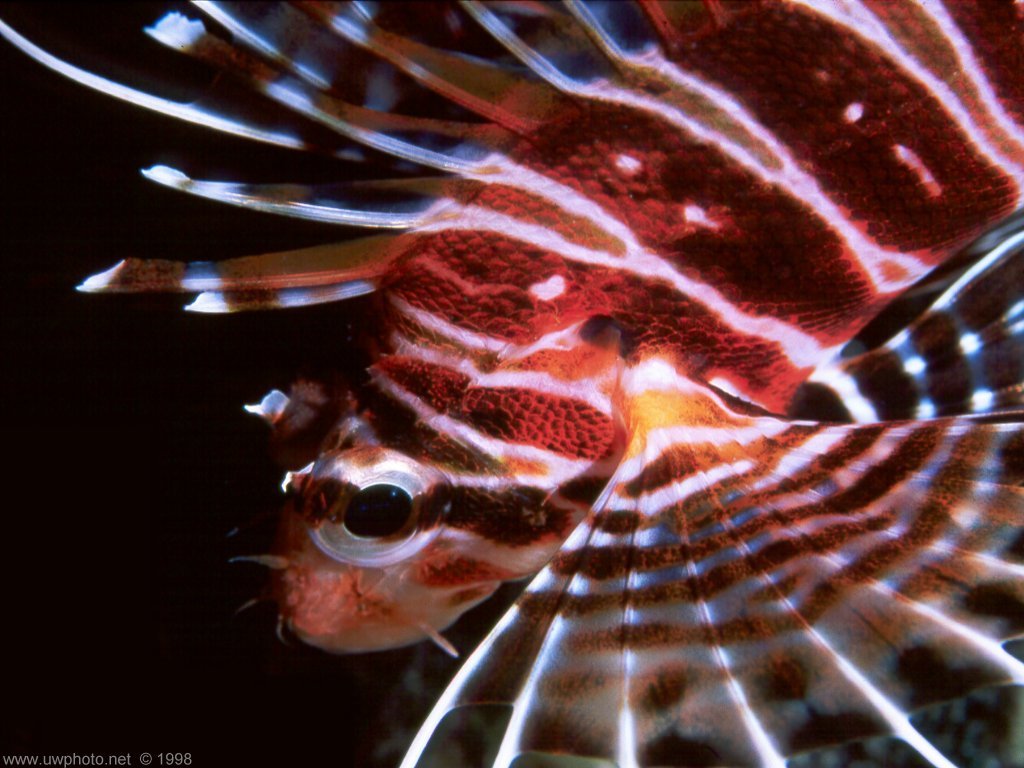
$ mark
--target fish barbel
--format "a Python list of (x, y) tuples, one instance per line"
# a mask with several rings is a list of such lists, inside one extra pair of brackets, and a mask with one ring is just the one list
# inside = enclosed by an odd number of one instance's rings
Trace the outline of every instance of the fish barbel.
[[(1024, 665), (1002, 646), (1024, 630), (1024, 235), (1019, 224), (1024, 178), (1024, 12), (1020, 3), (906, 2), (466, 2), (460, 3), (197, 4), (197, 14), (170, 13), (146, 30), (156, 41), (191, 55), (260, 96), (261, 111), (218, 97), (176, 103), (93, 74), (53, 56), (1, 21), (0, 34), (39, 62), (91, 88), (170, 116), (257, 141), (371, 165), (388, 178), (322, 184), (252, 184), (196, 179), (165, 165), (144, 172), (155, 183), (235, 206), (380, 232), (331, 245), (205, 263), (128, 259), (82, 283), (86, 292), (180, 291), (199, 295), (188, 309), (209, 313), (299, 307), (373, 294), (379, 317), (368, 384), (301, 383), (248, 408), (267, 421), (285, 465), (287, 497), (270, 565), (281, 619), (304, 642), (337, 654), (391, 648), (429, 639), (454, 654), (442, 631), (505, 582), (532, 577), (523, 594), (461, 668), (410, 747), (402, 768), (414, 768), (444, 715), (465, 704), (504, 703), (513, 707), (495, 762), (504, 767), (526, 751), (604, 758), (621, 766), (688, 765), (783, 766), (794, 754), (889, 733), (937, 767), (953, 764), (910, 723), (912, 711), (987, 685), (1024, 684)], [(906, 327), (877, 339), (877, 317), (923, 301)]]

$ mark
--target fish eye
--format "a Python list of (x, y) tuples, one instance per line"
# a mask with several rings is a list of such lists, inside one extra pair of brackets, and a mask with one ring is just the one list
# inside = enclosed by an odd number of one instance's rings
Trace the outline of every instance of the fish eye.
[(337, 561), (356, 565), (382, 567), (405, 560), (423, 548), (436, 534), (439, 521), (448, 508), (448, 483), (441, 473), (395, 451), (377, 447), (332, 452), (321, 456), (295, 485), (301, 496), (301, 509), (309, 527), (309, 535), (320, 550)]
[(365, 538), (377, 538), (391, 536), (401, 531), (413, 514), (413, 501), (404, 489), (396, 485), (378, 484), (360, 490), (350, 500), (344, 514), (344, 525), (353, 535)]

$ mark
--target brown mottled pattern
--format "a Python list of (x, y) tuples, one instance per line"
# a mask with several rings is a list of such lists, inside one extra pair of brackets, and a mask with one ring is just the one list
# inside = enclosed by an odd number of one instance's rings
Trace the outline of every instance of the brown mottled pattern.
[[(957, 426), (948, 421), (914, 429), (876, 425), (856, 428), (791, 482), (783, 482), (755, 497), (770, 509), (771, 499), (813, 487), (841, 466), (864, 461), (882, 446), (871, 467), (859, 470), (849, 488), (828, 493), (819, 504), (779, 509), (689, 544), (637, 546), (633, 537), (638, 519), (625, 514), (620, 525), (606, 513), (596, 516), (592, 529), (614, 535), (609, 543), (560, 554), (549, 568), (554, 580), (527, 595), (519, 608), (539, 620), (557, 605), (557, 613), (566, 623), (558, 657), (565, 661), (541, 677), (544, 723), (553, 718), (567, 727), (581, 721), (570, 705), (581, 695), (602, 700), (623, 684), (599, 671), (607, 654), (624, 647), (638, 655), (636, 674), (625, 684), (648, 749), (675, 734), (692, 749), (727, 755), (732, 748), (704, 729), (691, 704), (724, 684), (724, 674), (712, 657), (696, 649), (729, 648), (756, 715), (788, 753), (831, 743), (837, 732), (862, 737), (886, 731), (886, 723), (836, 670), (825, 649), (807, 641), (806, 627), (820, 623), (824, 637), (868, 670), (868, 677), (906, 707), (917, 707), (1003, 678), (995, 663), (975, 656), (961, 638), (937, 648), (939, 627), (897, 603), (885, 609), (869, 586), (893, 573), (905, 574), (895, 587), (910, 599), (941, 599), (950, 614), (1007, 634), (1021, 625), (1007, 614), (986, 615), (1024, 601), (1024, 588), (1014, 592), (960, 566), (966, 582), (957, 590), (934, 582), (940, 566), (956, 579), (956, 562), (934, 563), (920, 554), (951, 531), (950, 509), (970, 495), (975, 468), (989, 460), (1004, 438), (994, 428)], [(860, 651), (835, 633), (855, 603), (868, 612), (896, 611), (896, 624), (882, 641), (861, 636)], [(924, 472), (934, 473), (926, 491), (905, 492), (893, 506), (883, 501), (891, 492)], [(820, 686), (825, 678), (833, 679), (835, 702), (849, 709), (838, 721), (830, 719)], [(724, 551), (731, 555), (719, 564), (688, 574), (686, 563), (697, 564)], [(660, 512), (657, 524), (677, 531), (678, 505)], [(749, 506), (743, 499), (714, 508), (724, 520)], [(687, 665), (673, 667), (658, 654), (686, 648)], [(875, 660), (886, 657), (900, 672), (890, 683)], [(615, 587), (646, 573), (659, 579), (648, 586)], [(638, 622), (619, 623), (627, 606), (639, 615), (660, 611)], [(784, 537), (744, 554), (742, 541), (752, 546), (764, 535)], [(825, 557), (844, 554), (849, 560), (837, 570), (824, 567)], [(713, 624), (699, 620), (698, 602), (712, 606)], [(972, 660), (957, 678), (948, 673), (967, 653)], [(799, 715), (777, 709), (779, 702), (802, 702)], [(546, 729), (523, 743), (546, 744), (552, 732)], [(897, 524), (906, 527), (898, 539), (885, 534)], [(824, 524), (805, 530), (798, 527), (820, 517)], [(771, 648), (768, 665), (754, 648)], [(582, 592), (566, 590), (569, 581), (585, 586)], [(783, 597), (794, 607), (779, 610)], [(933, 683), (920, 684), (922, 670)], [(905, 432), (893, 442), (892, 429)]]

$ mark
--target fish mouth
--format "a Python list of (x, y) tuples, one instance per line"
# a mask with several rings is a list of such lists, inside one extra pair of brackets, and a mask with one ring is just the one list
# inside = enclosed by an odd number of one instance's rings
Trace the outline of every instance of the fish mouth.
[(306, 523), (297, 511), (291, 510), (281, 534), (284, 567), (274, 570), (273, 594), (278, 604), (282, 624), (301, 641), (329, 653), (343, 654), (394, 649), (429, 639), (450, 655), (459, 655), (441, 633), (466, 611), (493, 593), (501, 581), (440, 587), (423, 583), (417, 577), (421, 563), (417, 558), (383, 568), (339, 562), (322, 551), (309, 536)]
[(292, 632), (304, 642), (332, 653), (349, 653), (398, 647), (422, 640), (427, 635), (410, 622), (398, 620), (402, 612), (382, 583), (388, 578), (382, 570), (321, 561), (313, 557), (312, 562), (300, 563), (293, 558), (291, 566), (279, 574), (278, 592), (282, 618)]
[[(282, 573), (280, 586), (282, 619), (292, 633), (303, 642), (330, 653), (343, 654), (394, 649), (430, 639), (447, 654), (457, 658), (459, 652), (440, 634), (466, 610), (465, 601), (442, 599), (421, 587), (410, 586), (406, 579), (374, 569), (345, 566), (330, 573), (310, 573), (291, 568)], [(473, 603), (483, 600), (493, 592), (495, 586), (476, 590)]]

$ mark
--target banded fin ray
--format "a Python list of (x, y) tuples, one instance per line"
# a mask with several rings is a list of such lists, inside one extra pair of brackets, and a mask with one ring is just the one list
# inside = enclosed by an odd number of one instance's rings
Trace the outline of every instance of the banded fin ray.
[(376, 26), (363, 7), (355, 3), (346, 3), (334, 10), (312, 4), (304, 9), (343, 39), (372, 51), (424, 85), (452, 101), (514, 132), (527, 134), (551, 119), (561, 104), (545, 86), (506, 68), (472, 57), (463, 56), (419, 43), (409, 37), (394, 34)]
[(392, 229), (407, 229), (430, 222), (443, 215), (452, 202), (449, 196), (460, 186), (464, 188), (472, 186), (472, 182), (460, 183), (443, 178), (401, 179), (377, 182), (371, 181), (324, 185), (308, 185), (288, 184), (270, 185), (209, 181), (192, 179), (179, 170), (163, 166), (156, 166), (142, 172), (146, 178), (168, 187), (201, 197), (249, 209), (331, 224)]
[(189, 310), (216, 313), (253, 309), (286, 308), (341, 300), (373, 292), (397, 254), (394, 239), (387, 235), (351, 240), (341, 243), (283, 252), (241, 257), (217, 262), (181, 262), (161, 260), (126, 259), (105, 272), (89, 277), (78, 289), (85, 292), (121, 293), (142, 292), (183, 292), (200, 294)]
[[(624, 246), (627, 259), (604, 247), (570, 254), (572, 259), (639, 278), (638, 294), (669, 286), (677, 298), (716, 318), (701, 331), (771, 356), (764, 382), (755, 381), (743, 360), (714, 365), (710, 374), (761, 406), (782, 411), (797, 385), (838, 345), (846, 341), (902, 289), (942, 262), (984, 225), (1020, 204), (1020, 164), (1003, 149), (989, 151), (963, 132), (971, 120), (942, 128), (949, 155), (965, 164), (930, 168), (930, 150), (906, 137), (941, 122), (937, 104), (899, 67), (913, 68), (911, 57), (884, 58), (861, 27), (852, 66), (870, 65), (892, 76), (875, 78), (871, 95), (880, 112), (890, 108), (897, 88), (886, 90), (891, 79), (900, 77), (900, 88), (918, 87), (917, 108), (906, 121), (925, 120), (876, 141), (883, 175), (900, 182), (880, 184), (837, 166), (814, 125), (794, 125), (791, 116), (746, 99), (747, 69), (721, 71), (715, 51), (742, 35), (754, 41), (794, 24), (827, 31), (852, 21), (793, 4), (726, 12), (694, 11), (700, 29), (685, 15), (672, 20), (693, 36), (694, 50), (681, 51), (665, 40), (657, 23), (620, 44), (613, 38), (657, 15), (650, 4), (640, 6), (641, 13), (595, 16), (570, 5), (568, 10), (513, 4), (485, 6), (468, 3), (430, 44), (420, 42), (383, 7), (341, 6), (331, 10), (287, 10), (279, 17), (246, 7), (202, 6), (237, 36), (231, 42), (211, 33), (201, 22), (170, 15), (152, 29), (153, 36), (244, 79), (282, 109), (385, 154), (494, 187), (496, 198), (513, 186), (549, 207), (544, 218), (515, 206), (513, 216), (494, 217), (489, 206), (467, 206), (442, 227), (471, 234), (485, 228), (488, 239), (561, 247), (560, 229), (550, 220), (582, 217)], [(355, 48), (450, 101), (454, 90), (478, 88), (541, 125), (523, 141), (493, 113), (487, 122), (415, 119), (387, 101), (373, 105), (360, 74), (350, 89), (338, 69), (310, 64), (326, 49), (347, 58)], [(560, 152), (544, 157), (552, 140), (582, 131), (604, 147), (598, 128), (620, 114), (630, 114), (636, 135), (653, 141), (606, 147), (611, 168), (562, 168)], [(795, 274), (834, 284), (836, 300), (821, 302), (811, 290), (768, 296), (745, 260), (780, 259)], [(461, 59), (459, 27), (473, 17), (482, 22), (502, 55)], [(905, 216), (874, 232), (861, 225), (894, 208), (886, 196), (915, 201)], [(957, 202), (963, 186), (944, 183), (951, 175), (979, 180), (968, 201)], [(1008, 135), (1007, 121), (987, 120), (995, 137)], [(352, 216), (349, 222), (375, 226), (389, 217)], [(689, 172), (659, 165), (661, 156), (676, 157)], [(850, 142), (862, 141), (860, 121), (850, 120)], [(679, 180), (662, 186), (641, 183), (646, 176)], [(759, 90), (781, 93), (785, 76)], [(297, 208), (269, 206), (265, 210), (294, 214)], [(526, 63), (527, 71), (507, 63), (515, 55)], [(578, 306), (594, 302), (585, 292), (576, 296)], [(992, 112), (991, 99), (970, 102)], [(715, 280), (694, 280), (712, 268)], [(561, 56), (557, 41), (564, 39), (569, 56)], [(761, 216), (764, 209), (780, 210), (775, 218)], [(507, 99), (493, 94), (532, 94)], [(804, 78), (806, 66), (789, 77)]]
[[(170, 13), (148, 30), (152, 37), (167, 46), (192, 55), (217, 68), (227, 70), (247, 80), (253, 88), (285, 109), (330, 129), (347, 138), (383, 152), (420, 165), (447, 171), (469, 171), (486, 153), (485, 148), (473, 146), (457, 136), (453, 137), (450, 125), (440, 131), (415, 131), (431, 123), (427, 120), (404, 120), (398, 116), (383, 116), (322, 91), (304, 80), (265, 63), (257, 56), (210, 33), (202, 22)], [(413, 141), (407, 140), (402, 133), (411, 129), (416, 133)], [(392, 123), (391, 130), (382, 130), (381, 120)]]
[(221, 99), (205, 96), (194, 102), (178, 102), (132, 88), (80, 68), (60, 59), (39, 47), (20, 34), (0, 19), (0, 36), (46, 67), (82, 85), (112, 97), (161, 114), (231, 135), (289, 149), (319, 151), (324, 151), (341, 159), (352, 157), (351, 148), (347, 146), (337, 149), (325, 146), (319, 141), (307, 139), (302, 130), (295, 130), (294, 121), (267, 121), (259, 119), (249, 111), (233, 109)]
[[(1019, 522), (1024, 511), (1024, 467), (1018, 462), (1024, 434), (1020, 424), (983, 424), (951, 418), (922, 423), (829, 426), (741, 416), (682, 377), (667, 381), (665, 363), (636, 365), (623, 374), (636, 425), (655, 399), (661, 412), (714, 414), (728, 423), (720, 439), (697, 424), (676, 423), (676, 432), (635, 429), (625, 459), (588, 518), (459, 673), (416, 739), (402, 768), (412, 768), (444, 714), (461, 705), (504, 702), (514, 710), (497, 762), (503, 768), (522, 751), (561, 752), (610, 759), (623, 766), (721, 764), (736, 766), (780, 766), (796, 754), (853, 739), (889, 733), (907, 742), (935, 767), (953, 765), (910, 725), (910, 712), (987, 684), (1024, 683), (1024, 666), (1000, 645), (1024, 631), (1024, 569), (1019, 550)], [(739, 430), (751, 436), (738, 442), (726, 436)]]
[(1018, 227), (963, 273), (920, 317), (881, 346), (851, 357), (832, 361), (819, 366), (810, 379), (810, 386), (830, 390), (858, 421), (925, 418), (955, 414), (987, 415), (1019, 411), (1024, 401), (1024, 259), (1024, 232)]

